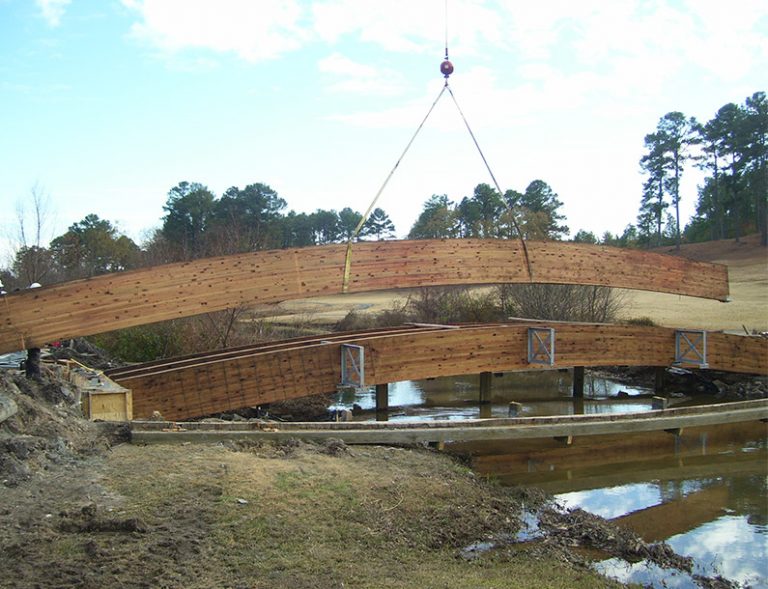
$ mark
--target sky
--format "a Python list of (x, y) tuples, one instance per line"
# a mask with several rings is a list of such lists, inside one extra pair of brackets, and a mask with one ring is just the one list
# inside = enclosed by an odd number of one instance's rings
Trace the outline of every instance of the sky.
[[(768, 3), (763, 0), (537, 0), (386, 0), (0, 0), (0, 246), (10, 252), (22, 218), (31, 221), (31, 193), (42, 195), (47, 215), (41, 238), (44, 244), (93, 212), (139, 242), (161, 224), (168, 191), (182, 180), (206, 184), (218, 197), (228, 188), (258, 182), (270, 185), (297, 212), (348, 207), (363, 212), (376, 195), (445, 82), (439, 70), (447, 41), (455, 71), (448, 81), (501, 188), (522, 191), (535, 178), (546, 181), (560, 197), (570, 230), (619, 233), (635, 220), (641, 196), (643, 140), (665, 113), (677, 110), (706, 122), (726, 103), (739, 102), (768, 85)], [(456, 202), (491, 179), (453, 102), (444, 94), (377, 202), (393, 219), (399, 237), (405, 237), (429, 196), (443, 193)], [(682, 218), (686, 221), (694, 211), (699, 174), (689, 170), (682, 179)]]

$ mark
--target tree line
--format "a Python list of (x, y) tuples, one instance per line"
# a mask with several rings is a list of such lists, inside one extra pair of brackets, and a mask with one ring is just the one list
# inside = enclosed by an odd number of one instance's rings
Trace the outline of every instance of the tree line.
[[(228, 188), (219, 198), (202, 183), (183, 181), (168, 191), (162, 223), (141, 246), (119, 231), (116, 225), (93, 214), (71, 225), (65, 233), (52, 239), (49, 244), (41, 243), (40, 228), (44, 212), (39, 193), (32, 192), (34, 238), (25, 235), (25, 219), (19, 219), (19, 243), (10, 267), (0, 272), (6, 288), (25, 288), (35, 282), (47, 284), (146, 266), (258, 250), (317, 245), (349, 241), (363, 218), (362, 214), (348, 207), (339, 211), (319, 209), (312, 213), (284, 212), (288, 204), (270, 186), (260, 183)], [(386, 239), (394, 236), (396, 227), (382, 208), (375, 208), (354, 239)]]
[(563, 239), (570, 231), (564, 223), (565, 217), (559, 210), (562, 204), (558, 196), (546, 182), (537, 179), (531, 182), (523, 192), (509, 189), (502, 195), (487, 184), (477, 184), (472, 196), (467, 196), (454, 203), (445, 195), (434, 195), (427, 200), (420, 214), (409, 233), (409, 239), (450, 238), (506, 238), (541, 239)]
[[(640, 166), (645, 178), (636, 227), (636, 238), (641, 245), (650, 246), (673, 242), (679, 246), (683, 239), (690, 242), (734, 238), (738, 241), (747, 232), (760, 232), (762, 245), (768, 245), (768, 127), (768, 103), (765, 92), (755, 92), (741, 104), (729, 103), (721, 107), (712, 119), (703, 123), (678, 111), (668, 113), (661, 117), (655, 130), (644, 137), (645, 152), (640, 161)], [(683, 174), (690, 165), (707, 172), (703, 185), (699, 186), (696, 213), (682, 231), (680, 221), (680, 185)]]

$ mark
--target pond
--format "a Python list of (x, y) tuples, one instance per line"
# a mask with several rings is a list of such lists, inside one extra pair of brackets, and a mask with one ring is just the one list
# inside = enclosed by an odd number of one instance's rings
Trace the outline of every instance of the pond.
[[(652, 390), (629, 386), (586, 373), (583, 403), (572, 398), (572, 376), (566, 371), (543, 371), (532, 373), (506, 373), (495, 375), (492, 380), (490, 404), (479, 404), (479, 375), (440, 378), (431, 380), (398, 382), (389, 384), (389, 421), (398, 421), (441, 419), (455, 420), (491, 417), (508, 417), (511, 402), (521, 403), (517, 416), (567, 415), (577, 413), (619, 413), (650, 410)], [(375, 392), (373, 388), (339, 393), (332, 409), (351, 408), (356, 404), (363, 410), (358, 419), (375, 419)]]
[[(757, 589), (768, 589), (768, 489), (766, 482), (768, 475), (768, 454), (764, 439), (724, 447), (710, 448), (711, 454), (695, 457), (670, 457), (666, 466), (656, 461), (651, 470), (638, 463), (629, 483), (595, 488), (585, 479), (580, 490), (577, 481), (570, 484), (573, 490), (555, 495), (557, 501), (568, 508), (578, 507), (632, 528), (648, 542), (666, 541), (677, 553), (694, 558), (694, 575), (717, 576)], [(595, 564), (602, 572), (623, 582), (630, 582), (657, 587), (699, 587), (691, 576), (674, 571), (665, 571), (644, 563), (629, 564), (616, 558)]]

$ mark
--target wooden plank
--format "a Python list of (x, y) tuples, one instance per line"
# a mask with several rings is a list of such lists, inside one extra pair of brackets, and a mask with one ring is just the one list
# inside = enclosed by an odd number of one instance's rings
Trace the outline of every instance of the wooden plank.
[[(345, 343), (363, 346), (366, 353), (366, 382), (371, 385), (401, 381), (486, 372), (546, 369), (526, 362), (527, 326), (517, 323), (464, 327), (453, 330), (412, 330), (361, 334), (354, 333), (340, 334), (331, 341), (320, 339), (283, 342), (282, 346), (241, 350), (241, 355), (225, 356), (215, 353), (209, 358), (197, 355), (192, 364), (176, 363), (154, 365), (145, 370), (134, 366), (132, 372), (109, 371), (109, 376), (133, 391), (136, 416), (147, 417), (156, 409), (168, 418), (181, 419), (209, 413), (225, 411), (314, 394), (334, 392), (340, 381), (340, 346)], [(569, 324), (560, 322), (555, 325), (557, 342), (554, 369), (588, 366), (630, 365), (635, 366), (669, 366), (674, 362), (675, 330), (670, 328), (596, 324)], [(716, 333), (710, 335), (709, 364), (711, 368), (735, 372), (768, 374), (768, 339)], [(227, 370), (237, 377), (213, 376)]]
[(768, 416), (768, 400), (745, 404), (735, 403), (733, 408), (728, 405), (711, 406), (704, 410), (693, 411), (677, 410), (654, 411), (640, 414), (586, 416), (573, 416), (514, 419), (476, 420), (472, 423), (449, 421), (437, 423), (411, 425), (389, 422), (351, 423), (338, 422), (321, 427), (316, 424), (302, 424), (310, 429), (301, 429), (292, 424), (278, 424), (268, 429), (248, 429), (242, 424), (237, 424), (241, 429), (209, 429), (187, 428), (187, 424), (181, 424), (184, 429), (172, 431), (134, 427), (131, 437), (135, 443), (217, 442), (224, 440), (256, 439), (283, 440), (294, 438), (315, 440), (342, 439), (347, 443), (409, 443), (512, 439), (550, 438), (648, 432), (678, 427), (695, 427), (726, 423), (735, 423), (759, 420)]
[[(43, 345), (47, 342), (230, 308), (341, 293), (346, 246), (336, 244), (309, 248), (252, 252), (123, 272), (3, 295), (0, 311), (0, 353)], [(408, 241), (361, 242), (354, 245), (349, 292), (445, 285), (519, 283), (587, 284), (655, 291), (724, 300), (728, 297), (727, 267), (642, 251), (560, 242), (528, 242), (528, 248), (533, 276), (529, 277), (519, 243), (513, 240), (426, 240)]]

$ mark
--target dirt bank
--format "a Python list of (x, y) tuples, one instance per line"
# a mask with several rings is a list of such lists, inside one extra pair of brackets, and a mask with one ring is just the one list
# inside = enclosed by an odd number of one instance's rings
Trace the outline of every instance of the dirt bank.
[[(649, 545), (630, 532), (581, 511), (560, 512), (537, 490), (504, 488), (479, 478), (451, 457), (424, 448), (348, 447), (336, 440), (326, 444), (137, 446), (122, 442), (123, 429), (79, 420), (66, 387), (50, 378), (40, 383), (29, 383), (18, 376), (0, 375), (0, 391), (16, 401), (20, 411), (0, 426), (0, 587), (294, 587), (620, 587), (592, 572), (581, 549), (598, 550), (600, 557), (617, 556), (687, 569), (691, 564), (663, 545)], [(537, 540), (520, 544), (518, 535), (534, 512), (539, 518)]]

